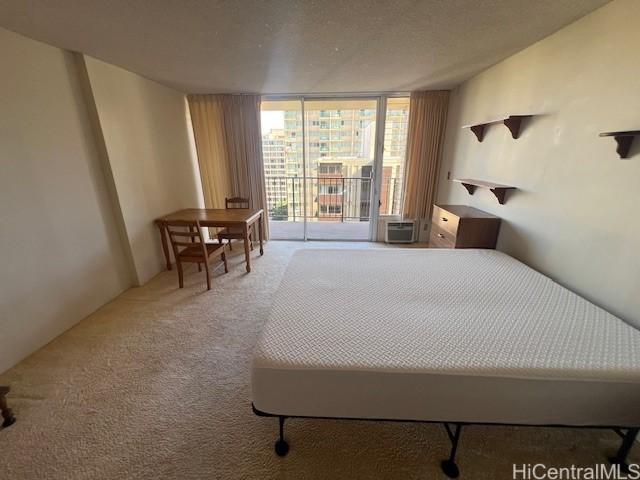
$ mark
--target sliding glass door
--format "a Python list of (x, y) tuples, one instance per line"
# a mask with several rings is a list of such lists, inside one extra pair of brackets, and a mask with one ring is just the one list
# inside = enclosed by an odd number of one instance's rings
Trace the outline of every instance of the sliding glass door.
[(379, 215), (383, 216), (388, 215), (401, 215), (402, 209), (405, 163), (408, 128), (409, 106), (409, 97), (394, 97), (386, 99), (386, 106), (384, 128), (384, 140), (383, 157), (380, 172)]
[(305, 240), (305, 216), (304, 183), (305, 174), (303, 144), (302, 103), (301, 99), (278, 101), (261, 101), (261, 120), (263, 155), (267, 205), (272, 239)]
[(305, 141), (305, 156), (307, 176), (307, 239), (370, 240), (370, 230), (372, 195), (372, 184), (375, 155), (377, 100), (363, 99), (319, 99), (304, 101)]
[[(265, 99), (262, 103), (262, 126), (264, 167), (272, 239), (369, 240), (375, 235), (378, 213), (387, 214), (399, 212), (402, 189), (402, 173), (404, 166), (404, 146), (406, 142), (406, 117), (400, 99), (379, 97), (369, 98), (300, 98), (280, 100)], [(385, 116), (390, 118), (389, 128), (385, 128)], [(397, 144), (404, 133), (404, 139)]]

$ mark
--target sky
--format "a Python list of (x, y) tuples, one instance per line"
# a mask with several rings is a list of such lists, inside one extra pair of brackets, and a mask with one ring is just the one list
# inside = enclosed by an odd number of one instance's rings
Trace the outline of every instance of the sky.
[(284, 129), (284, 111), (261, 111), (261, 129), (263, 134), (268, 133), (274, 129)]

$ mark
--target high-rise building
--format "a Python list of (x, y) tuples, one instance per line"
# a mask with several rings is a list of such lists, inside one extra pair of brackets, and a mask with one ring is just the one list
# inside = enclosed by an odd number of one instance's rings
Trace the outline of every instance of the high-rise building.
[(263, 160), (266, 192), (269, 208), (269, 214), (271, 218), (286, 220), (288, 216), (287, 188), (285, 179), (286, 177), (286, 160), (285, 133), (283, 129), (274, 130), (262, 135)]
[[(274, 128), (264, 133), (263, 144), (267, 197), (271, 217), (278, 220), (297, 220), (305, 216), (305, 202), (307, 218), (322, 220), (368, 220), (371, 213), (370, 201), (376, 134), (376, 108), (336, 108), (341, 105), (324, 105), (321, 101), (305, 103), (304, 147), (301, 109), (283, 109), (281, 128)], [(380, 214), (399, 213), (406, 142), (408, 111), (408, 99), (389, 99), (385, 130)], [(307, 159), (306, 169), (304, 165), (305, 154)]]

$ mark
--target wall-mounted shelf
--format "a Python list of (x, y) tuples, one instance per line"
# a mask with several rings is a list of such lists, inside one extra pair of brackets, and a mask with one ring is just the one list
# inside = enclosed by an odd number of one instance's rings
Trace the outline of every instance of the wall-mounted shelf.
[(496, 197), (500, 204), (504, 204), (507, 191), (516, 189), (516, 187), (479, 180), (471, 179), (452, 179), (453, 182), (461, 183), (467, 190), (470, 195), (473, 195), (477, 187), (484, 188), (488, 188)]
[(479, 142), (482, 142), (484, 138), (485, 128), (490, 125), (501, 123), (507, 127), (511, 133), (513, 139), (517, 139), (519, 137), (522, 120), (532, 117), (534, 115), (529, 114), (527, 115), (511, 115), (476, 124), (466, 125), (461, 128), (469, 128), (476, 136)]
[(617, 144), (616, 151), (622, 160), (627, 158), (634, 139), (636, 136), (640, 136), (640, 130), (636, 130), (634, 131), (628, 131), (608, 132), (600, 133), (599, 137), (609, 137), (613, 136)]

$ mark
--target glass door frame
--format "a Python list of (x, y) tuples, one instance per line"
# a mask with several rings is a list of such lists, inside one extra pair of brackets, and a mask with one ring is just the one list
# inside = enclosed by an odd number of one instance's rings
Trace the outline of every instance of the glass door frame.
[(303, 187), (303, 241), (308, 241), (307, 216), (307, 185), (306, 174), (307, 164), (306, 145), (307, 141), (306, 134), (305, 101), (334, 100), (376, 100), (376, 133), (375, 148), (372, 172), (371, 207), (369, 225), (369, 238), (364, 240), (334, 239), (329, 240), (319, 239), (311, 239), (315, 241), (367, 241), (372, 242), (378, 240), (377, 236), (379, 219), (380, 199), (382, 184), (382, 168), (383, 164), (387, 98), (410, 97), (410, 92), (376, 92), (372, 93), (316, 94), (266, 94), (261, 96), (262, 100), (269, 101), (287, 100), (300, 102), (302, 123)]
[(384, 140), (385, 136), (386, 114), (386, 96), (378, 96), (377, 101), (376, 130), (376, 137), (373, 172), (372, 173), (373, 180), (372, 184), (370, 224), (369, 227), (369, 241), (374, 242), (378, 240), (377, 236), (379, 220), (379, 213), (381, 202), (381, 192), (383, 172)]

